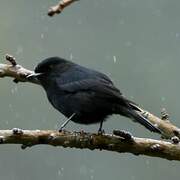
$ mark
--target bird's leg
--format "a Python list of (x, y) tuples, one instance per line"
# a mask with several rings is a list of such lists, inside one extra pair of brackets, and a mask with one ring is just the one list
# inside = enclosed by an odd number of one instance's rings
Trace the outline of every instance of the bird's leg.
[(103, 129), (102, 130), (103, 122), (102, 120), (100, 123), (99, 131), (98, 129), (98, 134), (102, 134), (105, 133)]
[(59, 130), (59, 132), (62, 132), (63, 128), (69, 123), (69, 120), (70, 122), (73, 116), (74, 118), (75, 113), (73, 113), (61, 126)]

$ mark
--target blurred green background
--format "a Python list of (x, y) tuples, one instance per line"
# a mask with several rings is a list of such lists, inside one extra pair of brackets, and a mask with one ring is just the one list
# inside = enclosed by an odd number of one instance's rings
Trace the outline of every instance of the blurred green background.
[[(8, 53), (15, 56), (19, 64), (31, 69), (44, 58), (51, 56), (60, 56), (94, 69), (101, 71), (109, 75), (125, 95), (156, 115), (160, 114), (161, 107), (165, 107), (176, 125), (180, 126), (180, 115), (179, 111), (180, 101), (180, 84), (179, 80), (180, 54), (180, 0), (174, 0), (90, 0), (82, 0), (65, 9), (63, 13), (52, 18), (47, 16), (47, 9), (52, 5), (57, 4), (56, 0), (27, 1), (23, 0), (0, 0), (0, 61), (4, 63), (4, 54)], [(137, 180), (141, 179), (176, 180), (180, 178), (179, 171), (180, 167), (178, 162), (142, 156), (138, 157), (130, 154), (120, 154), (111, 152), (83, 150), (45, 146), (38, 146), (22, 151), (19, 145), (1, 145), (0, 150), (0, 179), (7, 180), (25, 180), (40, 179), (47, 180), (51, 179), (74, 180), (97, 180), (110, 179)], [(26, 83), (13, 84), (10, 78), (0, 79), (0, 99), (1, 105), (0, 112), (1, 118), (0, 129), (9, 129), (15, 127), (27, 129), (56, 129), (64, 121), (64, 117), (49, 104), (45, 94), (41, 87)], [(140, 137), (150, 137), (159, 139), (160, 137), (151, 133), (139, 125), (123, 117), (113, 116), (104, 123), (104, 129), (110, 133), (116, 128), (127, 130)], [(71, 123), (67, 126), (69, 130), (83, 130), (94, 132), (98, 130), (98, 125), (86, 126)]]

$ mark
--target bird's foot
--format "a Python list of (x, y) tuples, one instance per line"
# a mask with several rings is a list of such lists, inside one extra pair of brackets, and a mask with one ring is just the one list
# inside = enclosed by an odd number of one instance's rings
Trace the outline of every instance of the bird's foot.
[(105, 134), (105, 130), (103, 129), (99, 129), (98, 131), (98, 135), (101, 135)]
[(61, 128), (57, 131), (61, 132), (65, 131), (64, 127), (59, 127)]
[(22, 135), (23, 134), (23, 130), (18, 128), (13, 128), (12, 131), (14, 135)]
[(129, 132), (128, 131), (120, 130), (113, 130), (113, 134), (117, 136), (119, 136), (123, 138), (125, 138), (123, 139), (131, 142), (135, 141), (134, 140), (133, 135)]
[(61, 128), (57, 131), (60, 133), (65, 133), (69, 131), (63, 128)]

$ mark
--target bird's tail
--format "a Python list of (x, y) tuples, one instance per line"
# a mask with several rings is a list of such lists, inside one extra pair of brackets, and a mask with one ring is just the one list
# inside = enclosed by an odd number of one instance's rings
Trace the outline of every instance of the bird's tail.
[(160, 134), (162, 133), (159, 128), (158, 128), (155, 126), (146, 118), (141, 114), (139, 114), (141, 113), (135, 110), (132, 110), (130, 113), (131, 118), (136, 121), (143, 125), (145, 127), (152, 132), (155, 132)]
[(127, 103), (126, 105), (128, 106), (119, 106), (119, 114), (123, 115), (130, 118), (136, 122), (138, 122), (152, 132), (156, 132), (157, 133), (162, 134), (161, 130), (154, 125), (146, 118), (141, 114), (141, 111), (139, 107), (134, 103), (128, 100), (127, 99)]

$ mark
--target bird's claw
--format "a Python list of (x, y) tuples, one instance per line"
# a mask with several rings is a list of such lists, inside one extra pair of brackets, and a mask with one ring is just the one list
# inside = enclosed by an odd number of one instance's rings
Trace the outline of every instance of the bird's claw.
[(19, 128), (13, 128), (12, 131), (13, 134), (16, 135), (22, 135), (23, 134), (23, 130)]
[(62, 132), (63, 130), (63, 128), (62, 127), (57, 131)]
[(98, 135), (102, 135), (105, 134), (105, 133), (104, 129), (99, 129), (98, 131)]

